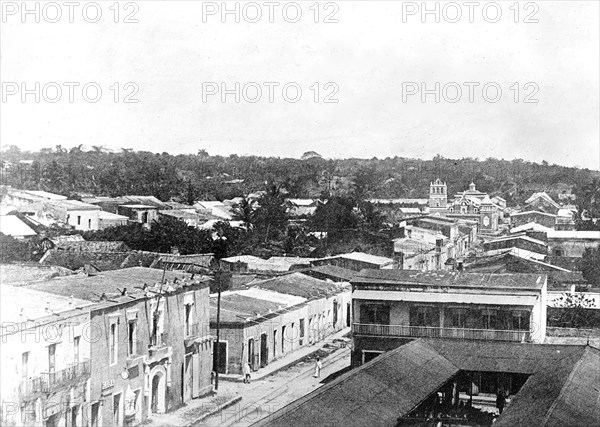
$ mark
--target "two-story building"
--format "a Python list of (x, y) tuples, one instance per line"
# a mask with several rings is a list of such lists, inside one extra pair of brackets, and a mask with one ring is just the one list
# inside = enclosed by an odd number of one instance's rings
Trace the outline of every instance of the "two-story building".
[(431, 272), (419, 272), (403, 270), (364, 270), (352, 280), (353, 326), (354, 350), (352, 354), (352, 366), (359, 365), (382, 353), (417, 337), (433, 337), (470, 340), (489, 340), (543, 343), (546, 333), (546, 311), (547, 277), (540, 274), (496, 274), (460, 273), (443, 271)]
[(86, 424), (89, 409), (91, 377), (89, 327), (91, 302), (70, 296), (62, 296), (30, 289), (22, 286), (1, 285), (0, 313), (1, 325), (1, 398), (1, 425), (30, 427), (37, 426), (81, 426)]
[(88, 341), (90, 348), (92, 373), (87, 401), (89, 408), (87, 416), (91, 426), (111, 425), (115, 426), (141, 424), (153, 413), (162, 413), (175, 409), (191, 399), (210, 392), (212, 388), (210, 383), (212, 351), (212, 338), (209, 333), (209, 277), (197, 277), (192, 281), (191, 275), (140, 267), (108, 271), (90, 277), (70, 276), (29, 284), (27, 288), (64, 296), (71, 295), (75, 298), (93, 303), (89, 311)]

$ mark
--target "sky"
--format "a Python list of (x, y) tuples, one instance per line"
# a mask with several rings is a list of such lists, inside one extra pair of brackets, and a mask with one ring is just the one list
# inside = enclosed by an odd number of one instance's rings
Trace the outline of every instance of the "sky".
[(227, 2), (228, 15), (222, 2), (148, 0), (117, 3), (113, 1), (81, 2), (71, 10), (61, 2), (27, 2), (32, 13), (24, 14), (21, 2), (2, 2), (0, 37), (0, 78), (3, 87), (0, 108), (0, 143), (33, 151), (42, 147), (83, 145), (177, 153), (244, 154), (296, 157), (311, 149), (328, 158), (434, 157), (515, 158), (600, 169), (599, 104), (599, 1), (475, 2), (427, 2), (425, 11), (422, 2), (368, 1)]

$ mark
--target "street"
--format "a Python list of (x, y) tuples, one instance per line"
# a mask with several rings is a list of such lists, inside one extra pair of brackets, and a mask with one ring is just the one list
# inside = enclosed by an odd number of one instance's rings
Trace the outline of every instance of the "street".
[(213, 416), (206, 419), (194, 426), (248, 426), (284, 407), (290, 403), (323, 385), (322, 381), (331, 375), (349, 366), (350, 362), (350, 348), (340, 348), (322, 361), (323, 367), (320, 378), (314, 378), (314, 364), (301, 362), (287, 369), (262, 380), (247, 384), (235, 382), (221, 382), (219, 391), (233, 394), (237, 393), (242, 396), (242, 400), (237, 404), (232, 406)]

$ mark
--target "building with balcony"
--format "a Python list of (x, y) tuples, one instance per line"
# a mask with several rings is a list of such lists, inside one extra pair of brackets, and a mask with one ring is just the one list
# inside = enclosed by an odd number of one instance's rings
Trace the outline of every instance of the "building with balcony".
[(26, 287), (1, 284), (1, 344), (0, 385), (2, 426), (82, 426), (88, 417), (91, 377), (89, 329), (91, 302), (78, 298), (37, 291)]
[(210, 383), (212, 363), (212, 338), (209, 333), (209, 277), (196, 275), (193, 281), (190, 274), (138, 267), (102, 272), (94, 276), (69, 276), (33, 283), (25, 288), (76, 298), (90, 302), (88, 334), (93, 374), (89, 386), (87, 419), (92, 426), (110, 425), (115, 426), (141, 424), (153, 413), (163, 413), (176, 408), (193, 398), (206, 394), (213, 389)]
[(544, 342), (546, 330), (547, 277), (541, 274), (496, 274), (462, 273), (441, 271), (433, 272), (419, 272), (403, 270), (364, 270), (352, 280), (353, 326), (354, 349), (352, 355), (352, 365), (357, 366), (414, 338), (425, 337), (467, 340), (524, 342)]
[(477, 223), (439, 217), (423, 217), (406, 220), (400, 224), (401, 237), (394, 240), (394, 254), (398, 261), (398, 268), (406, 270), (421, 270), (426, 271), (430, 270), (453, 269), (456, 264), (456, 260), (466, 256), (476, 237)]

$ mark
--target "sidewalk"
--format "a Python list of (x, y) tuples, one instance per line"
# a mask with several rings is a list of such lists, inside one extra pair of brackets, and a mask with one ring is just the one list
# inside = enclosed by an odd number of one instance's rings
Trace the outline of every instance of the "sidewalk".
[(243, 405), (242, 395), (255, 394), (259, 399), (260, 391), (255, 388), (252, 383), (258, 382), (301, 362), (308, 362), (317, 357), (321, 357), (326, 366), (328, 356), (341, 348), (349, 345), (350, 339), (342, 337), (349, 332), (351, 328), (345, 328), (317, 343), (297, 350), (283, 357), (272, 362), (267, 366), (257, 371), (252, 374), (251, 384), (242, 386), (243, 380), (243, 375), (219, 375), (220, 382), (218, 392), (214, 392), (207, 396), (189, 401), (186, 405), (174, 411), (164, 414), (153, 414), (145, 424), (151, 426), (189, 426), (194, 425), (234, 405)]
[[(347, 327), (326, 338), (323, 340), (311, 345), (303, 347), (269, 363), (268, 365), (251, 374), (251, 381), (259, 381), (305, 359), (313, 359), (317, 357), (323, 358), (327, 357), (330, 353), (340, 347), (349, 345), (350, 340), (343, 337), (350, 332), (350, 327)], [(243, 374), (219, 374), (219, 382), (224, 381), (243, 382)]]

